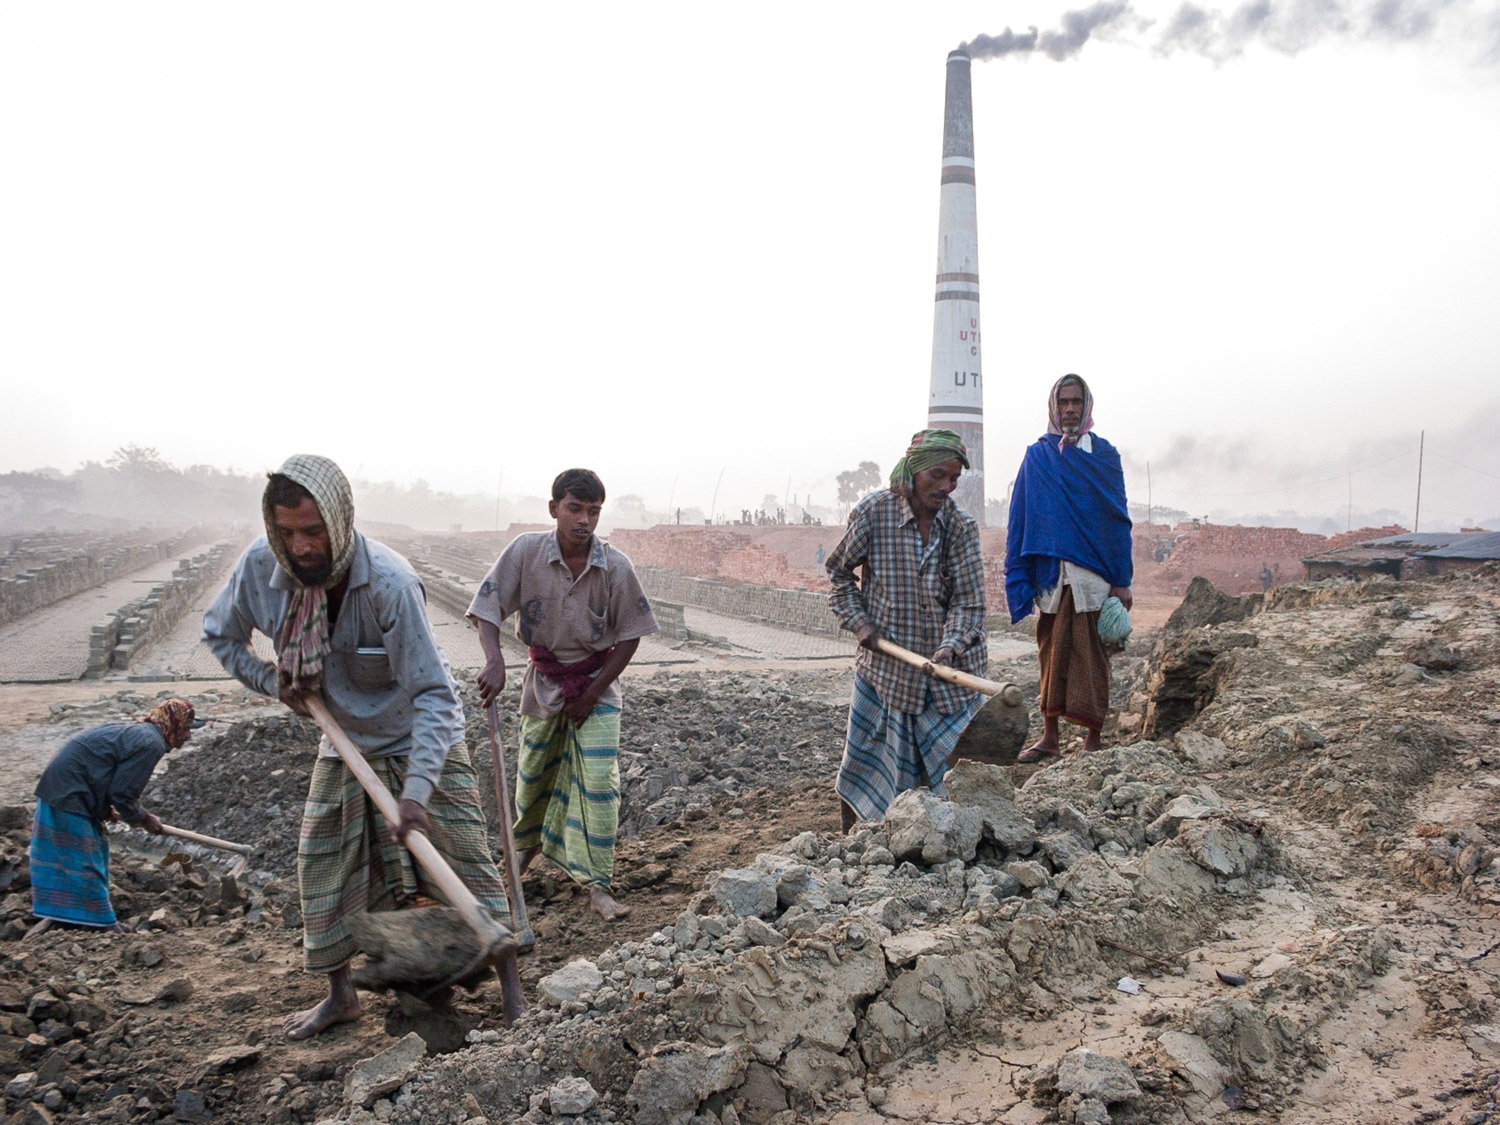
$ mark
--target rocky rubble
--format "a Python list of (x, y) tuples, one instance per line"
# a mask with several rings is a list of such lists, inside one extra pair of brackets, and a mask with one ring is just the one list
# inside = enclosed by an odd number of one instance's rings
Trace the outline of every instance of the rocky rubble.
[[(810, 775), (827, 776), (837, 765), (847, 705), (842, 679), (832, 672), (747, 678), (696, 673), (660, 674), (629, 693), (622, 726), (620, 838), (627, 839), (653, 827), (697, 818), (710, 803), (758, 788), (779, 788)], [(253, 865), (285, 877), (295, 872), (297, 838), (319, 732), (313, 721), (280, 709), (196, 741), (205, 752), (169, 757), (166, 770), (153, 781), (150, 797), (164, 818), (178, 817), (201, 832), (257, 845)], [(496, 829), (487, 721), (472, 689), (472, 674), (459, 673), (465, 693), (470, 755), (481, 778), (481, 792), (493, 833)], [(518, 728), (513, 687), (498, 706), (499, 740), (513, 778)]]
[[(1491, 827), (1477, 821), (1427, 826), (1414, 807), (1444, 771), (1480, 770), (1495, 791), (1496, 604), (1493, 575), (1387, 588), (1292, 588), (1180, 621), (1154, 654), (1142, 707), (1176, 697), (1175, 734), (1057, 763), (1012, 790), (1009, 776), (963, 765), (952, 776), (952, 802), (905, 794), (881, 827), (863, 826), (845, 838), (808, 834), (713, 879), (673, 926), (569, 968), (545, 1006), (496, 1043), (436, 1063), (392, 1101), (389, 1121), (430, 1121), (463, 1090), (475, 1096), (487, 1120), (555, 1121), (551, 1090), (582, 1077), (599, 1100), (576, 1119), (710, 1125), (744, 1121), (859, 1121), (879, 1112), (905, 1063), (958, 1037), (1006, 1037), (1006, 1027), (1082, 1009), (1104, 1014), (1127, 969), (1169, 1000), (1148, 1003), (1116, 1051), (1081, 1048), (1042, 1059), (1019, 1084), (1034, 1104), (1069, 1122), (1195, 1122), (1240, 1109), (1288, 1120), (1326, 1120), (1317, 1111), (1296, 1115), (1298, 1090), (1334, 1063), (1320, 1032), (1368, 1006), (1391, 1013), (1407, 966), (1435, 1023), (1473, 1021), (1470, 1043), (1492, 1042), (1494, 1010), (1479, 979), (1455, 995), (1452, 960), (1417, 951), (1440, 941), (1409, 906), (1385, 925), (1320, 881), (1327, 845), (1307, 848), (1309, 831), (1374, 845), (1337, 855), (1361, 867), (1376, 896), (1410, 872), (1424, 886), (1500, 905)], [(1427, 1089), (1389, 1082), (1366, 1097), (1411, 1099), (1411, 1120), (1488, 1120), (1495, 1110), (1495, 1069), (1480, 1062)], [(1298, 934), (1255, 952), (1261, 917), (1291, 902)], [(1212, 679), (1182, 693), (1163, 672), (1187, 649)], [(1376, 1120), (1360, 1109), (1339, 1120)]]
[[(461, 1049), (420, 1060), (395, 1010), (358, 1056), (341, 1030), (291, 1065), (248, 1020), (238, 1042), (192, 1043), (169, 1035), (170, 1015), (203, 1002), (203, 990), (180, 999), (189, 940), (252, 954), (295, 934), (273, 877), (225, 912), (175, 864), (166, 890), (136, 892), (130, 862), (116, 868), (139, 928), (99, 955), (62, 940), (0, 945), (0, 1010), (9, 1022), (5, 1107), (18, 1120), (80, 1120), (82, 1111), (148, 1119), (474, 1125), (516, 1122), (881, 1125), (887, 1121), (1193, 1123), (1250, 1116), (1276, 1122), (1481, 1122), (1495, 1118), (1500, 1038), (1492, 913), (1499, 901), (1500, 592), (1493, 574), (1421, 582), (1277, 588), (1269, 599), (1221, 599), (1206, 590), (1163, 635), (1144, 674), (1119, 677), (1124, 712), (1112, 748), (1030, 770), (964, 762), (950, 775), (949, 799), (905, 793), (882, 825), (766, 835), (801, 790), (828, 786), (842, 733), (848, 678), (833, 672), (657, 675), (627, 702), (626, 801), (640, 850), (622, 853), (648, 928), (568, 944), (574, 914), (556, 913), (551, 945), (571, 951), (560, 963), (539, 944), (525, 971), (532, 1008), (512, 1029), (467, 1008)], [(185, 813), (205, 810), (212, 785), (278, 793), (265, 768), (294, 770), (311, 747), (294, 719), (226, 734), (212, 756), (188, 755), (157, 781)], [(270, 823), (256, 836), (242, 796), (193, 826), (258, 845), (256, 867), (276, 875)], [(979, 1087), (987, 1102), (961, 1111), (909, 1079), (915, 1068), (943, 1065), (961, 1047), (971, 1052), (948, 1088)], [(720, 862), (680, 893), (688, 853), (721, 836)], [(128, 1074), (111, 1060), (123, 1045), (151, 1064)], [(253, 998), (223, 1002), (222, 1021), (255, 1011)], [(69, 1011), (42, 1030), (48, 995)], [(488, 747), (483, 727), (470, 727), (478, 762)], [(679, 903), (671, 914), (651, 915), (653, 901)], [(298, 754), (265, 754), (280, 739)]]
[[(249, 968), (262, 957), (262, 942), (285, 927), (282, 912), (287, 888), (271, 880), (258, 885), (200, 867), (185, 853), (169, 853), (166, 862), (122, 862), (118, 852), (112, 874), (112, 895), (118, 914), (134, 928), (120, 935), (53, 928), (43, 939), (20, 941), (32, 922), (25, 866), (10, 866), (13, 856), (24, 855), (27, 829), (12, 829), (5, 833), (4, 852), (14, 880), (0, 907), (0, 1008), (0, 1073), (6, 1077), (5, 1098), (17, 1121), (147, 1121), (169, 1116), (181, 1121), (205, 1121), (243, 1099), (238, 1073), (253, 1065), (261, 1053), (251, 1042), (198, 1053), (191, 1051), (192, 1031), (172, 1026), (201, 987), (183, 968), (179, 953), (184, 935), (197, 934)], [(334, 1068), (304, 1067), (292, 1083), (304, 1087), (300, 1103), (310, 1107), (339, 1101), (336, 1088), (318, 1089)], [(242, 1013), (257, 1006), (251, 993), (241, 992), (222, 999), (223, 1013)], [(7, 809), (7, 824), (17, 810)]]
[[(436, 1064), (393, 1100), (384, 1121), (433, 1121), (433, 1108), (472, 1092), (489, 1119), (535, 1123), (554, 1119), (548, 1092), (565, 1079), (583, 1076), (599, 1099), (579, 1121), (632, 1120), (646, 1125), (811, 1119), (867, 1100), (883, 1068), (998, 1014), (1032, 1017), (1109, 993), (1123, 948), (1146, 948), (1168, 968), (1222, 919), (1223, 901), (1284, 880), (1262, 826), (1245, 821), (1184, 770), (1182, 757), (1169, 745), (1139, 743), (1044, 772), (1018, 793), (1005, 770), (965, 761), (952, 774), (958, 804), (919, 791), (901, 795), (882, 826), (862, 825), (845, 838), (804, 833), (743, 869), (721, 872), (672, 927), (569, 966), (541, 982), (544, 1002), (498, 1042)], [(1141, 1088), (1119, 1076), (1124, 1063), (1082, 1063), (1053, 1085), (1080, 1121), (1108, 1107), (1114, 1121), (1174, 1120), (1173, 1080), (1164, 1073)], [(1260, 1022), (1240, 1028), (1231, 1010), (1159, 1029), (1177, 1033), (1247, 1081), (1273, 1082), (1290, 1046), (1277, 1040), (1262, 1050)], [(352, 1109), (342, 1121), (376, 1121)]]

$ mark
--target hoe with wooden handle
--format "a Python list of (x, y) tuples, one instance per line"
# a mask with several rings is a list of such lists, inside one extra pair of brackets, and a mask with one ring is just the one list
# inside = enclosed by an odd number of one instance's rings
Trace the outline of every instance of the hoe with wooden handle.
[[(395, 987), (422, 996), (477, 976), (517, 943), (509, 930), (490, 916), (424, 833), (414, 830), (406, 834), (403, 842), (441, 897), (473, 934), (467, 935), (438, 909), (417, 909), (358, 914), (346, 920), (361, 949), (372, 959), (354, 978), (363, 987)], [(400, 821), (399, 804), (328, 710), (320, 696), (303, 696), (306, 708), (387, 822), (393, 826)]]
[(530, 926), (522, 890), (519, 857), (515, 847), (513, 817), (505, 761), (498, 735), (498, 721), (495, 702), (491, 700), (486, 709), (495, 785), (498, 822), (503, 841), (504, 867), (503, 872), (510, 898), (511, 913), (522, 952), (529, 949), (535, 940)]
[(236, 852), (244, 856), (249, 856), (254, 850), (252, 846), (233, 842), (167, 824), (163, 822), (160, 826), (162, 834), (168, 835), (218, 849)]
[(965, 758), (998, 765), (1012, 765), (1026, 740), (1029, 727), (1029, 718), (1021, 689), (1015, 684), (988, 680), (945, 665), (934, 664), (931, 660), (883, 638), (876, 638), (876, 647), (883, 653), (910, 665), (927, 670), (934, 676), (990, 697), (972, 720), (949, 757), (951, 762)]
[(237, 877), (243, 872), (254, 849), (251, 845), (240, 844), (164, 823), (160, 823), (160, 828), (163, 835), (179, 838), (205, 846), (237, 853), (240, 858), (234, 862), (229, 871), (229, 875)]
[(1015, 706), (1021, 705), (1023, 697), (1019, 687), (1012, 683), (1004, 683), (979, 677), (945, 665), (935, 664), (931, 660), (883, 638), (877, 638), (876, 644), (881, 651), (915, 667), (926, 669), (930, 666), (931, 673), (937, 677), (992, 697), (1001, 697), (1005, 703)]

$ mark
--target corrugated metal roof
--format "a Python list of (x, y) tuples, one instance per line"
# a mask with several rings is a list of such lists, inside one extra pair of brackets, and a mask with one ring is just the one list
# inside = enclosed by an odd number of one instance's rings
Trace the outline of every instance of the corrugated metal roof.
[(1451, 558), (1477, 560), (1500, 560), (1500, 532), (1466, 533), (1447, 545), (1434, 549), (1417, 552), (1424, 558)]
[(1500, 532), (1450, 532), (1446, 533), (1408, 533), (1366, 541), (1354, 546), (1325, 552), (1303, 559), (1303, 563), (1318, 562), (1360, 564), (1410, 557), (1480, 560), (1500, 559)]
[(1452, 532), (1448, 533), (1407, 533), (1371, 540), (1358, 545), (1362, 547), (1395, 547), (1428, 550), (1443, 548), (1463, 538), (1465, 533)]
[(1351, 547), (1302, 558), (1304, 564), (1311, 562), (1359, 562), (1401, 559), (1406, 553), (1398, 550), (1380, 549), (1365, 547)]

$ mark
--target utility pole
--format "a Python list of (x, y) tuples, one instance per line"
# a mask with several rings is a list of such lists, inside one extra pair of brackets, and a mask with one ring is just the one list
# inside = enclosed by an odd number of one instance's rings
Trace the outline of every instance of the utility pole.
[(1425, 429), (1421, 434), (1419, 441), (1419, 462), (1417, 482), (1415, 511), (1413, 523), (1413, 535), (1419, 531), (1420, 510), (1420, 499), (1422, 479), (1422, 474), (1425, 446)]
[(721, 467), (721, 471), (717, 479), (708, 520), (711, 526), (716, 518), (716, 509), (717, 497), (724, 472), (728, 465)]

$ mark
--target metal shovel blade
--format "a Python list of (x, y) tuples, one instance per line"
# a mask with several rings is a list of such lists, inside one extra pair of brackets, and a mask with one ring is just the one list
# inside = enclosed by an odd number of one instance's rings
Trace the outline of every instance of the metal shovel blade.
[(496, 923), (494, 936), (487, 945), (479, 940), (470, 922), (460, 912), (446, 906), (355, 914), (345, 921), (367, 960), (352, 974), (355, 986), (376, 992), (394, 988), (422, 998), (449, 985), (469, 983), (473, 977), (482, 979), (505, 951), (515, 947), (514, 938), (506, 928)]

